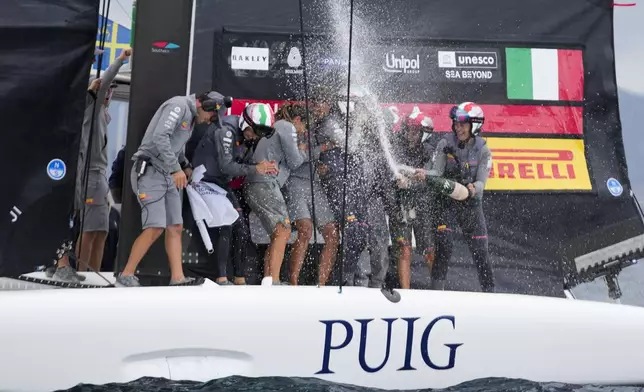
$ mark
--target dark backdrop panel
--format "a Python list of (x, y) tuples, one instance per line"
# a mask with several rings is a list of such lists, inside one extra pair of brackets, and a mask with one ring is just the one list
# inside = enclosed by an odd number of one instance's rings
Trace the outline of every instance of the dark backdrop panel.
[[(564, 275), (572, 270), (571, 262), (575, 257), (640, 234), (644, 229), (631, 200), (619, 118), (614, 63), (612, 2), (605, 0), (569, 0), (564, 6), (557, 0), (526, 1), (516, 8), (509, 0), (488, 0), (484, 6), (472, 0), (436, 1), (408, 0), (403, 8), (396, 0), (355, 1), (358, 20), (354, 33), (358, 53), (370, 45), (371, 55), (357, 56), (355, 68), (376, 79), (375, 90), (382, 101), (408, 103), (453, 103), (469, 99), (490, 104), (537, 104), (541, 103), (508, 100), (505, 91), (505, 47), (542, 47), (583, 49), (584, 103), (545, 101), (545, 105), (583, 106), (583, 134), (571, 137), (583, 138), (592, 192), (487, 192), (484, 205), (488, 221), (492, 259), (501, 290), (546, 295), (561, 295)], [(288, 57), (293, 47), (300, 49), (298, 0), (278, 0), (270, 2), (243, 0), (236, 2), (198, 0), (195, 39), (196, 54), (192, 70), (192, 87), (197, 90), (212, 87), (243, 100), (302, 99), (302, 75), (297, 64), (289, 64)], [(321, 0), (303, 0), (309, 86), (329, 80), (328, 74), (346, 74), (346, 55), (334, 49), (338, 33), (349, 28), (335, 24), (328, 2)], [(446, 80), (431, 61), (437, 49), (446, 48), (494, 52), (499, 66), (489, 80), (469, 82)], [(231, 70), (230, 55), (232, 45), (270, 48), (268, 71)], [(412, 58), (417, 54), (425, 60), (417, 72), (382, 76), (381, 72), (383, 53), (396, 48), (397, 54)], [(478, 290), (466, 249), (459, 245), (450, 277), (450, 287)], [(608, 191), (608, 178), (616, 178), (625, 188), (617, 198)], [(475, 19), (464, 15), (463, 10), (477, 9)]]
[[(0, 116), (2, 120), (3, 139), (0, 145), (0, 154), (3, 164), (3, 189), (0, 193), (0, 209), (3, 217), (0, 221), (0, 276), (14, 276), (33, 271), (34, 267), (51, 263), (55, 256), (55, 251), (69, 234), (69, 215), (72, 209), (75, 181), (75, 173), (91, 63), (95, 44), (98, 19), (98, 2), (93, 0), (69, 0), (53, 2), (45, 0), (10, 0), (2, 2), (0, 17)], [(61, 160), (51, 166), (51, 175), (47, 172), (51, 160)]]
[[(189, 59), (192, 1), (152, 0), (137, 0), (132, 78), (130, 90), (130, 104), (124, 174), (122, 217), (116, 270), (122, 269), (127, 261), (132, 244), (141, 231), (141, 211), (130, 183), (130, 174), (133, 164), (131, 157), (137, 151), (151, 118), (162, 103), (173, 96), (186, 95), (187, 77)], [(151, 248), (140, 265), (139, 270), (141, 274), (167, 274), (168, 266), (163, 235)], [(164, 48), (164, 43), (172, 43), (179, 47)]]

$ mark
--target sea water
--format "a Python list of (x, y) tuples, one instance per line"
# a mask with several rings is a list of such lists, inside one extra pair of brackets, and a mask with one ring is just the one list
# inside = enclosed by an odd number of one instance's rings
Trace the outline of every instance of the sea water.
[[(294, 378), (274, 377), (252, 378), (233, 376), (204, 383), (185, 381), (171, 381), (159, 378), (142, 378), (128, 383), (99, 385), (81, 384), (68, 390), (70, 392), (194, 392), (246, 392), (255, 391), (270, 392), (274, 391), (305, 392), (356, 392), (381, 391), (379, 389), (359, 387), (350, 385), (333, 383), (310, 378)], [(644, 392), (644, 387), (631, 386), (610, 386), (576, 385), (556, 383), (538, 383), (524, 380), (497, 378), (489, 378), (466, 382), (440, 391), (454, 392), (494, 392), (498, 391), (517, 392), (535, 392), (540, 391), (559, 392)], [(431, 391), (431, 389), (415, 390), (418, 391)]]

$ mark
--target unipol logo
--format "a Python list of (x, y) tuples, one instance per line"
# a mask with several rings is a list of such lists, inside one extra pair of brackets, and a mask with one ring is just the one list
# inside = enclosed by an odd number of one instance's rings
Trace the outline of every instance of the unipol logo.
[[(336, 320), (319, 320), (325, 327), (324, 346), (321, 369), (314, 374), (333, 374), (337, 371), (354, 372), (356, 368), (349, 368), (351, 363), (356, 359), (360, 368), (367, 373), (376, 373), (388, 366), (398, 371), (415, 371), (419, 365), (436, 370), (448, 370), (455, 367), (457, 350), (464, 343), (444, 343), (439, 347), (432, 340), (444, 338), (446, 332), (455, 329), (455, 316), (445, 315), (423, 322), (420, 317), (406, 318), (384, 318), (374, 321), (374, 319)], [(394, 357), (402, 359), (396, 363), (389, 363), (390, 355), (393, 350), (403, 351), (397, 353)], [(367, 351), (385, 352), (378, 361), (373, 354), (367, 355)], [(422, 334), (420, 340), (414, 340), (415, 329), (422, 329)], [(334, 363), (339, 366), (333, 368), (333, 357), (342, 357)], [(395, 335), (391, 332), (395, 328), (399, 333)], [(430, 341), (433, 348), (430, 352)], [(418, 357), (423, 360), (418, 362)]]
[(385, 55), (385, 64), (382, 68), (387, 72), (394, 73), (417, 74), (420, 72), (420, 56), (417, 54), (415, 58), (408, 58), (403, 55), (397, 56), (394, 52), (390, 52)]

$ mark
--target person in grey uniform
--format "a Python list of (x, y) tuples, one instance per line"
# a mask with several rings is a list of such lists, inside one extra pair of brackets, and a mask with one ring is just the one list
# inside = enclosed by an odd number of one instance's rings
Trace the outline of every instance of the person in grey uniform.
[[(339, 241), (339, 234), (332, 210), (325, 195), (322, 191), (319, 177), (316, 170), (310, 166), (319, 158), (322, 147), (317, 145), (312, 137), (311, 141), (310, 160), (309, 156), (309, 135), (306, 126), (306, 109), (302, 105), (285, 103), (277, 114), (277, 119), (290, 122), (296, 128), (298, 148), (304, 153), (304, 163), (298, 168), (292, 170), (286, 183), (284, 195), (290, 218), (294, 223), (297, 231), (297, 238), (291, 249), (289, 283), (297, 286), (300, 273), (313, 231), (314, 227), (321, 232), (325, 242), (319, 261), (319, 277), (318, 282), (322, 287), (327, 282), (336, 258)], [(311, 179), (311, 171), (313, 171), (313, 179)], [(313, 199), (311, 185), (313, 185)]]
[(256, 144), (252, 157), (254, 162), (268, 161), (277, 163), (278, 173), (265, 174), (259, 173), (250, 173), (245, 177), (244, 190), (245, 198), (252, 210), (259, 218), (264, 229), (270, 235), (270, 244), (265, 254), (264, 271), (264, 278), (271, 277), (273, 285), (280, 285), (280, 271), (284, 256), (286, 246), (291, 233), (291, 224), (286, 204), (281, 189), (285, 184), (291, 172), (301, 166), (304, 160), (304, 153), (297, 147), (297, 132), (294, 125), (284, 120), (275, 121), (274, 113), (268, 104), (251, 104), (243, 111), (243, 119), (247, 125), (242, 125), (243, 130), (249, 126), (257, 132), (258, 127), (274, 129)]
[[(395, 186), (395, 194), (396, 206), (390, 217), (390, 225), (394, 248), (398, 258), (397, 262), (398, 275), (401, 288), (409, 290), (411, 282), (412, 231), (416, 241), (416, 248), (422, 254), (431, 271), (433, 257), (432, 234), (433, 228), (431, 224), (433, 213), (431, 200), (432, 196), (425, 182), (415, 182), (407, 181), (405, 177), (400, 177)], [(424, 168), (429, 171), (434, 147), (422, 139), (433, 133), (434, 129), (432, 119), (424, 115), (416, 106), (411, 114), (405, 118), (401, 125), (401, 130), (394, 139), (394, 150), (398, 163), (413, 168)]]
[(265, 161), (255, 164), (248, 163), (246, 141), (255, 141), (262, 137), (254, 133), (251, 127), (246, 127), (246, 132), (242, 131), (243, 120), (238, 116), (222, 116), (220, 124), (214, 124), (209, 127), (195, 149), (193, 163), (194, 168), (204, 164), (206, 171), (202, 181), (216, 184), (227, 191), (227, 197), (240, 216), (232, 225), (213, 228), (208, 228), (209, 235), (215, 244), (215, 253), (208, 255), (208, 263), (204, 267), (199, 266), (189, 267), (193, 272), (210, 279), (221, 285), (227, 286), (233, 284), (228, 280), (227, 265), (232, 254), (234, 273), (234, 284), (241, 285), (246, 284), (245, 276), (246, 244), (250, 239), (249, 229), (243, 216), (243, 212), (240, 201), (229, 185), (230, 181), (235, 177), (246, 176), (251, 173), (270, 174), (277, 173), (276, 164)]
[[(108, 110), (114, 86), (113, 81), (125, 61), (131, 56), (132, 50), (126, 48), (102, 75), (100, 79), (91, 78), (90, 83), (98, 80), (99, 86), (96, 90), (91, 100), (87, 101), (84, 117), (77, 164), (74, 206), (75, 213), (80, 219), (82, 230), (76, 243), (77, 271), (85, 271), (89, 268), (93, 271), (100, 271), (105, 244), (109, 229), (109, 215), (107, 173), (107, 128), (110, 121)], [(68, 265), (59, 265), (53, 275), (54, 280), (69, 282), (75, 282), (78, 275)], [(93, 135), (89, 146), (91, 131)], [(89, 156), (86, 156), (89, 147)], [(85, 194), (85, 183), (87, 187)]]
[[(433, 159), (433, 166), (428, 174), (456, 181), (466, 186), (470, 196), (462, 202), (443, 196), (436, 196), (435, 237), (435, 263), (432, 269), (432, 289), (442, 290), (444, 288), (453, 247), (453, 233), (459, 225), (471, 252), (478, 274), (483, 292), (494, 292), (494, 278), (488, 257), (488, 238), (486, 221), (482, 207), (482, 197), (492, 164), (491, 152), (486, 142), (480, 135), (485, 118), (483, 111), (479, 106), (471, 102), (464, 102), (452, 108), (450, 112), (453, 133), (448, 135), (438, 143)], [(423, 171), (418, 171), (418, 177), (423, 178)]]
[[(74, 240), (72, 238), (77, 237), (75, 228), (73, 224), (74, 218), (76, 214), (73, 210), (70, 214), (70, 236), (64, 240), (56, 252), (56, 257), (54, 265), (46, 269), (46, 277), (52, 278), (56, 275), (55, 280), (71, 283), (79, 283), (86, 280), (86, 277), (77, 273), (76, 269), (71, 266), (70, 259), (70, 253), (75, 262), (75, 256), (72, 252)], [(101, 79), (93, 79), (89, 86), (87, 92), (85, 108), (87, 109), (93, 105), (96, 99), (98, 90), (101, 84)], [(102, 53), (100, 50), (95, 50), (95, 55)], [(75, 207), (75, 200), (72, 209)]]
[(141, 207), (142, 232), (134, 242), (127, 264), (116, 280), (117, 286), (132, 287), (140, 285), (135, 275), (136, 268), (152, 244), (166, 231), (165, 243), (171, 271), (170, 285), (190, 283), (193, 279), (184, 277), (182, 265), (182, 206), (180, 193), (187, 185), (192, 169), (183, 152), (184, 146), (189, 139), (195, 123), (211, 123), (222, 108), (220, 94), (213, 91), (205, 94), (173, 97), (164, 102), (155, 113), (146, 131), (139, 149), (133, 156), (134, 163), (131, 173), (131, 185)]
[[(349, 143), (350, 149), (347, 159), (347, 177), (344, 177), (345, 120), (346, 103), (332, 105), (328, 113), (317, 128), (315, 134), (318, 145), (322, 146), (318, 162), (318, 172), (320, 176), (322, 188), (333, 211), (336, 222), (341, 225), (345, 220), (344, 251), (344, 274), (341, 278), (346, 285), (353, 286), (368, 282), (366, 275), (359, 267), (360, 256), (367, 249), (369, 229), (368, 216), (368, 203), (365, 203), (365, 196), (370, 194), (370, 180), (366, 168), (367, 153), (364, 144), (373, 142), (370, 135), (366, 136), (365, 130), (367, 126), (359, 120), (369, 111), (361, 102), (363, 96), (357, 91), (352, 97), (355, 109), (350, 117), (349, 130)], [(344, 218), (342, 214), (343, 189), (346, 180), (346, 200)], [(346, 96), (339, 100), (346, 100)]]

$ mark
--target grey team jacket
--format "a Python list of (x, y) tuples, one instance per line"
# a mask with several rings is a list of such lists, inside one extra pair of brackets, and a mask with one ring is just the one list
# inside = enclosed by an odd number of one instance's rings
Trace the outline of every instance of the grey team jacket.
[(253, 154), (253, 161), (257, 163), (265, 160), (278, 162), (279, 168), (279, 174), (275, 175), (266, 175), (255, 172), (249, 174), (246, 178), (246, 182), (251, 183), (277, 181), (280, 187), (284, 186), (291, 172), (295, 170), (301, 166), (308, 154), (298, 149), (297, 140), (297, 133), (295, 127), (289, 122), (284, 120), (280, 120), (275, 123), (275, 134), (270, 138), (263, 138), (259, 141)]
[(486, 185), (492, 165), (492, 159), (491, 152), (485, 140), (480, 137), (475, 137), (471, 139), (460, 149), (456, 135), (452, 133), (445, 136), (437, 145), (432, 161), (432, 168), (429, 172), (430, 175), (440, 176), (460, 182), (464, 180), (461, 176), (465, 175), (469, 177), (467, 182), (472, 182), (476, 190), (475, 199), (482, 199), (483, 191)]
[(181, 170), (183, 165), (188, 163), (184, 154), (184, 146), (190, 138), (194, 126), (194, 122), (197, 112), (195, 94), (188, 96), (178, 96), (171, 98), (162, 104), (156, 112), (151, 120), (138, 150), (133, 156), (133, 160), (146, 157), (150, 159), (152, 166), (168, 175)]

